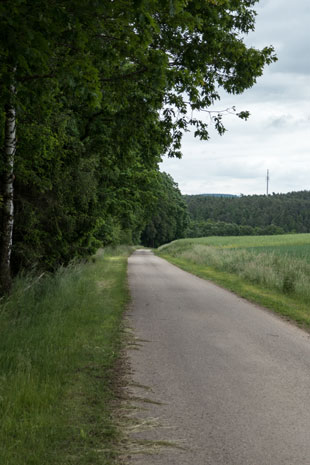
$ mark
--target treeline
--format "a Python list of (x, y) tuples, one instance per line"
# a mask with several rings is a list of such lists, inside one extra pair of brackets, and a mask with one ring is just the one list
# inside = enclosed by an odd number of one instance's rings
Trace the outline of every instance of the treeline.
[(286, 232), (280, 227), (276, 226), (273, 224), (263, 227), (254, 227), (246, 225), (239, 225), (235, 223), (231, 223), (219, 221), (200, 221), (190, 220), (188, 226), (184, 232), (184, 237), (190, 238), (212, 236), (231, 236), (270, 235), (283, 234)]
[(190, 224), (186, 232), (186, 237), (201, 237), (211, 235), (255, 235), (291, 233), (306, 233), (310, 232), (310, 191), (302, 191), (285, 194), (261, 195), (234, 197), (230, 198), (193, 195), (184, 196), (187, 205), (191, 220)]
[[(159, 173), (158, 165), (163, 154), (180, 157), (182, 133), (192, 126), (197, 137), (208, 140), (208, 124), (199, 119), (198, 110), (209, 108), (220, 97), (217, 89), (222, 88), (231, 93), (239, 93), (253, 85), (265, 66), (275, 60), (271, 46), (260, 50), (245, 46), (243, 36), (254, 28), (254, 0), (221, 1), (173, 0), (136, 1), (132, 0), (53, 0), (13, 0), (0, 3), (0, 151), (0, 218), (1, 224), (0, 289), (9, 290), (11, 283), (11, 267), (16, 274), (21, 268), (39, 267), (51, 270), (75, 257), (88, 255), (101, 245), (136, 242), (156, 245), (176, 237), (186, 224), (186, 212), (180, 193), (170, 177)], [(213, 123), (221, 135), (225, 130), (220, 114), (211, 116)], [(242, 110), (237, 116), (245, 119), (249, 114)]]

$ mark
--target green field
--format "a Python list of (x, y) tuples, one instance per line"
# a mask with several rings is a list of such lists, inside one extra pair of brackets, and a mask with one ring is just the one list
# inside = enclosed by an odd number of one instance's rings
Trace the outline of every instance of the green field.
[(162, 246), (158, 249), (163, 251), (166, 247), (170, 249), (176, 245), (195, 244), (207, 245), (216, 247), (233, 248), (267, 247), (292, 246), (310, 246), (310, 234), (288, 234), (286, 235), (252, 236), (234, 236), (214, 237), (216, 236), (198, 238), (182, 239)]
[(267, 236), (223, 237), (209, 237), (194, 239), (182, 239), (163, 246), (158, 249), (158, 254), (186, 270), (205, 278), (210, 279), (248, 299), (273, 309), (305, 326), (310, 326), (310, 234), (289, 234), (291, 235)]

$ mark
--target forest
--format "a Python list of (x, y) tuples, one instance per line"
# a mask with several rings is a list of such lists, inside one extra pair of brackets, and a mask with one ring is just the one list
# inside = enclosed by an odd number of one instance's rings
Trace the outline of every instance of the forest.
[(188, 209), (190, 217), (190, 223), (186, 231), (186, 237), (199, 237), (215, 235), (226, 236), (251, 235), (262, 235), (292, 233), (306, 233), (310, 232), (310, 191), (301, 191), (284, 194), (260, 195), (253, 195), (236, 197), (225, 197), (197, 195), (190, 195), (184, 196)]
[[(219, 1), (183, 0), (52, 0), (5, 0), (0, 3), (0, 148), (0, 220), (1, 224), (0, 253), (0, 287), (3, 293), (10, 290), (12, 279), (21, 269), (43, 269), (51, 271), (75, 258), (86, 256), (103, 245), (142, 242), (147, 245), (154, 245), (177, 238), (187, 225), (186, 207), (174, 181), (167, 175), (159, 172), (158, 165), (163, 156), (180, 157), (182, 134), (191, 129), (202, 140), (209, 139), (209, 124), (214, 125), (220, 134), (224, 134), (223, 113), (210, 113), (210, 107), (220, 99), (219, 90), (237, 94), (254, 85), (266, 65), (276, 60), (272, 46), (260, 50), (245, 44), (243, 37), (255, 27), (255, 0)], [(245, 119), (250, 115), (243, 109), (234, 114)], [(200, 115), (209, 111), (208, 124)]]

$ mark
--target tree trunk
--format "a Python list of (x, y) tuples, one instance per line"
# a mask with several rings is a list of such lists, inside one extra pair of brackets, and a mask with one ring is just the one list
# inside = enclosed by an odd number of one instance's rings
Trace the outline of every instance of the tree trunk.
[[(11, 274), (11, 258), (12, 242), (14, 219), (14, 205), (13, 201), (14, 193), (14, 188), (13, 184), (14, 180), (14, 161), (16, 149), (16, 113), (14, 105), (8, 105), (6, 109), (5, 137), (4, 150), (5, 166), (3, 180), (3, 209), (2, 220), (1, 243), (0, 266), (0, 291), (3, 293), (9, 293), (11, 288), (12, 281)], [(15, 93), (15, 89), (12, 85), (11, 89), (13, 98)]]

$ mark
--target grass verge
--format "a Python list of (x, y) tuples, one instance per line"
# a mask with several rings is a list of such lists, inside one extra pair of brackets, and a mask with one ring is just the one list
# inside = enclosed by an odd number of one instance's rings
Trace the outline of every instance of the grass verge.
[(192, 262), (188, 260), (172, 256), (167, 253), (156, 251), (158, 255), (184, 270), (204, 279), (207, 279), (225, 288), (250, 301), (256, 303), (274, 311), (288, 319), (295, 322), (300, 326), (308, 330), (310, 329), (310, 311), (309, 307), (306, 303), (297, 301), (294, 297), (288, 296), (276, 290), (267, 288), (247, 281), (236, 274), (219, 270), (205, 264), (200, 264)]
[(60, 270), (54, 275), (43, 276), (39, 281), (22, 278), (16, 280), (12, 296), (0, 306), (0, 464), (5, 465), (87, 465), (112, 465), (118, 457), (117, 448), (119, 433), (113, 418), (115, 364), (120, 353), (122, 340), (122, 315), (128, 301), (126, 274), (129, 248), (123, 247), (115, 250), (102, 250), (91, 263), (73, 265)]

